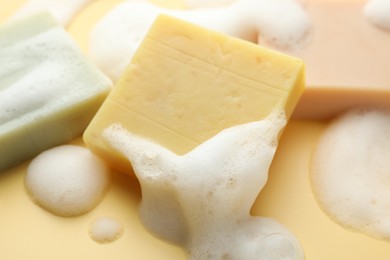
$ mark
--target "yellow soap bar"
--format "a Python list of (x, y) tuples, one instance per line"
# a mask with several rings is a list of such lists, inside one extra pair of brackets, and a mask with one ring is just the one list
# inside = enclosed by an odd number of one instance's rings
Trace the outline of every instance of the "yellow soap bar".
[(116, 169), (123, 172), (131, 172), (130, 163), (123, 157), (111, 149), (101, 136), (103, 130), (112, 124), (119, 123), (130, 132), (148, 138), (178, 154), (184, 154), (224, 129), (232, 126), (262, 119), (277, 109), (285, 109), (287, 118), (289, 118), (304, 88), (304, 65), (301, 60), (259, 46), (255, 44), (215, 32), (171, 17), (162, 15), (158, 17), (143, 41), (127, 69), (85, 132), (84, 139), (90, 149), (107, 160)]

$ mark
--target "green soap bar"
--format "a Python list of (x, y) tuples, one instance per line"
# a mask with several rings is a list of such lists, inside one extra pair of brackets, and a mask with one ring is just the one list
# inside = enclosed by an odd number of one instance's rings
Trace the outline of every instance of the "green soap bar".
[(81, 135), (108, 94), (113, 83), (83, 56), (78, 47), (64, 29), (47, 13), (39, 13), (25, 19), (7, 24), (0, 28), (0, 170), (14, 166), (49, 148), (71, 140)]

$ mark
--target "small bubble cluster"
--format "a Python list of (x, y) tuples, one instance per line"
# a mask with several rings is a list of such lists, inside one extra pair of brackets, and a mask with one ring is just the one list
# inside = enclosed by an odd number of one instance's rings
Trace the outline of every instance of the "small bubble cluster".
[(89, 234), (91, 238), (92, 239), (98, 243), (110, 243), (120, 238), (123, 233), (123, 224), (116, 219), (111, 217), (99, 217), (94, 220), (91, 224), (89, 228)]

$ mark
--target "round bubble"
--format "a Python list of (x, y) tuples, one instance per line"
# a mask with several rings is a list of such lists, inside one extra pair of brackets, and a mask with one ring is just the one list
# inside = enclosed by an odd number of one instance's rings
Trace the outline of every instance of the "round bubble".
[(48, 211), (56, 215), (67, 217), (81, 215), (91, 210), (101, 201), (108, 186), (110, 178), (109, 169), (105, 162), (91, 153), (89, 150), (83, 147), (72, 145), (63, 145), (48, 150), (40, 154), (32, 160), (28, 168), (25, 178), (25, 185), (28, 192), (36, 203)]
[(111, 217), (100, 217), (96, 219), (91, 223), (89, 230), (90, 237), (95, 241), (99, 243), (109, 243), (114, 241), (118, 239), (123, 233), (123, 227), (122, 223), (115, 219)]
[(335, 221), (346, 227), (380, 238), (390, 239), (389, 225), (390, 221), (388, 217), (390, 213), (390, 191), (389, 187), (390, 175), (390, 112), (362, 109), (358, 109), (349, 112), (332, 122), (322, 135), (313, 155), (311, 169), (311, 181), (313, 190), (320, 205)]

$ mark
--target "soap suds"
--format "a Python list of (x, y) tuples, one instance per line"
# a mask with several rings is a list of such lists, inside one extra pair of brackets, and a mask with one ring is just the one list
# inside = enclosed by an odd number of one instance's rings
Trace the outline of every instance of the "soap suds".
[[(11, 37), (7, 38), (6, 35), (0, 39), (0, 86), (3, 86), (0, 97), (0, 133), (10, 131), (38, 118), (44, 114), (63, 109), (77, 101), (91, 97), (113, 85), (107, 78), (82, 56), (83, 55), (76, 45), (61, 27), (55, 26), (48, 30), (13, 43), (8, 42)], [(42, 19), (38, 15), (36, 19)]]
[(369, 0), (367, 4), (365, 5), (364, 9), (364, 13), (368, 20), (370, 22), (374, 25), (382, 29), (386, 30), (390, 32), (390, 0)]
[(113, 242), (121, 237), (123, 233), (124, 227), (123, 229), (123, 224), (116, 219), (111, 217), (99, 217), (92, 222), (89, 228), (89, 234), (91, 238), (92, 239), (98, 243), (109, 243)]
[(301, 6), (293, 0), (243, 0), (224, 7), (192, 10), (172, 10), (159, 7), (147, 2), (131, 1), (126, 1), (116, 6), (101, 20), (97, 24), (91, 32), (89, 42), (89, 54), (92, 60), (112, 79), (116, 81), (129, 63), (135, 51), (151, 25), (158, 15), (164, 13), (213, 30), (246, 40), (268, 45), (280, 50), (287, 49), (293, 50), (300, 47), (304, 42), (310, 27), (309, 18)]
[(11, 16), (10, 21), (20, 19), (41, 11), (47, 11), (56, 18), (56, 20), (64, 26), (69, 25), (75, 15), (84, 7), (88, 4), (94, 0), (65, 0), (67, 1), (61, 0), (29, 0)]
[(28, 167), (25, 179), (25, 186), (34, 201), (43, 208), (56, 215), (67, 217), (81, 215), (91, 210), (101, 201), (108, 186), (110, 178), (108, 166), (99, 158), (94, 155), (87, 149), (79, 146), (71, 145), (63, 145), (48, 150), (40, 154), (32, 160)]
[(274, 114), (266, 119), (237, 126), (226, 129), (186, 154), (179, 156), (153, 142), (132, 134), (116, 123), (104, 130), (103, 137), (118, 151), (125, 155), (131, 162), (142, 189), (142, 199), (140, 216), (143, 223), (147, 228), (161, 238), (181, 246), (187, 253), (190, 259), (304, 259), (303, 253), (298, 241), (291, 233), (273, 219), (250, 216), (249, 212), (258, 194), (267, 181), (268, 171), (276, 149), (279, 132), (284, 126), (286, 121), (284, 115)]
[(389, 187), (390, 175), (390, 113), (383, 111), (356, 109), (345, 114), (330, 124), (321, 137), (317, 145), (312, 159), (311, 176), (312, 188), (320, 205), (335, 221), (348, 228), (369, 234), (374, 237), (390, 239), (389, 227), (390, 223), (389, 217), (390, 213), (390, 191)]

